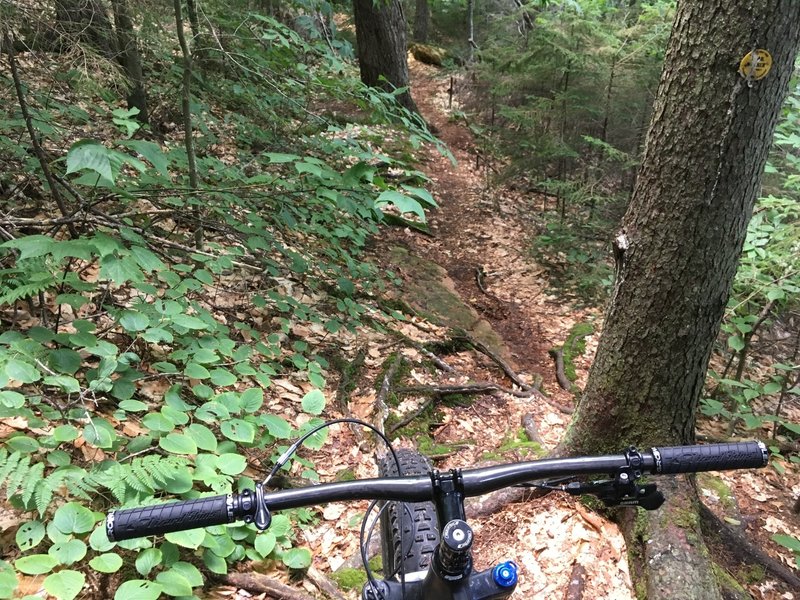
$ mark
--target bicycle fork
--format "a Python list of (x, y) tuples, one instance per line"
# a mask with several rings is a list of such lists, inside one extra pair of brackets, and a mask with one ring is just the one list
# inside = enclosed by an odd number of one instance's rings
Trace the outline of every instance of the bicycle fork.
[(461, 471), (455, 468), (445, 475), (436, 470), (431, 472), (436, 510), (439, 522), (445, 524), (440, 533), (440, 540), (427, 573), (423, 578), (410, 581), (407, 576), (404, 582), (389, 580), (378, 581), (373, 584), (367, 583), (362, 591), (362, 600), (499, 600), (508, 598), (517, 586), (517, 565), (512, 561), (502, 562), (489, 569), (479, 572), (473, 572), (471, 547), (473, 540), (473, 531), (465, 521), (464, 500)]

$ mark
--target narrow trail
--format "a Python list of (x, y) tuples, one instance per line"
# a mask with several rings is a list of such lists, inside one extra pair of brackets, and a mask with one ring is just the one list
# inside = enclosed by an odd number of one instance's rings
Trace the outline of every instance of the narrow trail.
[[(443, 426), (433, 433), (436, 442), (455, 443), (468, 437), (471, 442), (437, 465), (441, 468), (464, 467), (484, 461), (489, 454), (504, 460), (521, 460), (532, 457), (516, 450), (502, 451), (503, 445), (519, 429), (523, 415), (532, 415), (546, 450), (559, 443), (570, 417), (553, 406), (571, 407), (575, 398), (558, 386), (549, 349), (563, 343), (573, 323), (596, 318), (592, 313), (575, 311), (560, 299), (547, 295), (547, 280), (527, 252), (534, 225), (537, 198), (504, 197), (501, 191), (487, 190), (483, 172), (475, 167), (475, 145), (471, 131), (448, 110), (448, 80), (436, 69), (410, 59), (414, 98), (422, 113), (454, 155), (456, 164), (432, 150), (421, 167), (432, 180), (432, 190), (440, 208), (429, 215), (431, 237), (408, 230), (394, 230), (381, 241), (383, 246), (402, 244), (413, 254), (438, 264), (445, 270), (462, 300), (484, 318), (503, 341), (505, 353), (516, 371), (530, 383), (538, 380), (553, 404), (537, 397), (519, 398), (504, 393), (478, 398), (469, 409), (444, 409)], [(625, 600), (633, 598), (624, 540), (615, 525), (587, 511), (571, 498), (553, 495), (532, 502), (511, 504), (486, 518), (475, 519), (477, 568), (484, 568), (500, 560), (513, 559), (521, 565), (519, 597), (539, 599), (563, 597), (576, 568), (585, 570), (584, 598)], [(577, 357), (578, 385), (582, 385), (597, 341), (590, 337), (584, 357)], [(467, 364), (466, 375), (478, 380), (486, 374), (479, 363), (471, 373)]]

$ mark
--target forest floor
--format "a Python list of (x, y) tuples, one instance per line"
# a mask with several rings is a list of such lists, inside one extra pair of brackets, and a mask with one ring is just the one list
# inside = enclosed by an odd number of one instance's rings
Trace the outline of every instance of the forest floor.
[[(351, 357), (361, 351), (365, 357), (358, 383), (352, 386), (344, 413), (374, 421), (376, 397), (390, 356), (400, 353), (406, 361), (402, 384), (436, 385), (491, 381), (510, 389), (510, 381), (487, 354), (461, 348), (437, 354), (452, 370), (432, 370), (419, 344), (447, 344), (454, 326), (462, 327), (508, 362), (525, 383), (537, 383), (546, 396), (521, 397), (500, 392), (441, 403), (390, 437), (398, 446), (419, 447), (423, 438), (439, 469), (532, 458), (555, 447), (568, 425), (575, 394), (559, 388), (549, 350), (562, 345), (576, 324), (592, 323), (594, 333), (588, 336), (584, 353), (574, 358), (577, 388), (583, 388), (602, 324), (602, 309), (577, 308), (551, 292), (544, 270), (535, 264), (528, 251), (533, 232), (539, 223), (543, 199), (487, 187), (484, 169), (476, 165), (476, 144), (460, 113), (448, 107), (448, 78), (437, 69), (410, 59), (414, 97), (425, 117), (452, 151), (455, 163), (431, 149), (420, 168), (429, 175), (439, 208), (429, 214), (430, 236), (410, 229), (391, 229), (374, 242), (373, 259), (404, 279), (402, 302), (420, 310), (419, 315), (398, 327), (394, 335), (366, 334), (343, 341), (342, 351)], [(515, 597), (537, 599), (563, 598), (574, 576), (583, 577), (583, 599), (627, 600), (635, 598), (625, 541), (616, 524), (564, 494), (553, 494), (537, 500), (507, 505), (487, 517), (472, 518), (477, 569), (511, 558), (520, 565), (520, 583)], [(793, 558), (770, 540), (772, 533), (800, 534), (800, 521), (790, 508), (800, 489), (796, 477), (779, 475), (771, 468), (757, 472), (732, 472), (700, 478), (699, 487), (706, 504), (779, 562), (793, 566)], [(330, 574), (345, 566), (359, 566), (357, 525), (367, 504), (351, 503), (325, 507), (320, 523), (303, 532), (315, 556), (315, 568)], [(342, 427), (333, 430), (330, 443), (313, 457), (323, 481), (351, 468), (357, 477), (375, 476), (374, 448), (361, 435)], [(722, 567), (744, 582), (753, 598), (769, 600), (800, 598), (800, 594), (773, 577), (725, 555), (717, 557)], [(437, 307), (424, 290), (440, 285), (456, 295), (461, 306)], [(522, 418), (532, 415), (542, 445), (539, 449), (520, 434)], [(427, 398), (404, 396), (392, 413), (409, 415)], [(723, 436), (723, 425), (701, 423), (701, 432), (711, 437)], [(314, 598), (320, 594), (307, 580), (303, 585)], [(225, 595), (237, 594), (233, 588), (218, 588)], [(357, 590), (346, 592), (348, 598), (358, 597)], [(462, 316), (442, 314), (451, 309)]]

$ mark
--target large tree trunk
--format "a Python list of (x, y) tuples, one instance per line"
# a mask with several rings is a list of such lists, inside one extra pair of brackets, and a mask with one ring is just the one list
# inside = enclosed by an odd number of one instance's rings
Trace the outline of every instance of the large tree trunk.
[[(369, 86), (390, 90), (409, 86), (407, 51), (406, 23), (399, 0), (354, 0), (354, 11), (357, 40), (357, 51), (362, 82)], [(411, 111), (419, 112), (410, 94), (407, 90), (398, 96), (399, 102)]]
[[(800, 3), (795, 0), (686, 0), (679, 3), (636, 187), (614, 244), (617, 274), (605, 326), (587, 385), (563, 444), (569, 452), (617, 451), (630, 443), (646, 445), (693, 443), (695, 415), (712, 348), (725, 309), (775, 127), (800, 45)], [(668, 498), (666, 506), (648, 520), (652, 543), (644, 544), (644, 560), (649, 563), (648, 598), (713, 598), (711, 575), (698, 550), (698, 523)], [(748, 80), (738, 72), (740, 60), (753, 49), (768, 49), (775, 64), (762, 80)], [(691, 488), (685, 485), (674, 490), (691, 495)]]
[(125, 70), (131, 86), (127, 99), (129, 108), (138, 108), (140, 112), (136, 117), (141, 123), (149, 123), (149, 116), (146, 91), (144, 85), (142, 65), (137, 40), (129, 10), (127, 0), (112, 0), (112, 6), (119, 49), (119, 61)]
[(413, 37), (416, 42), (427, 43), (428, 39), (430, 20), (430, 10), (428, 0), (416, 0), (415, 5), (415, 15), (413, 31)]

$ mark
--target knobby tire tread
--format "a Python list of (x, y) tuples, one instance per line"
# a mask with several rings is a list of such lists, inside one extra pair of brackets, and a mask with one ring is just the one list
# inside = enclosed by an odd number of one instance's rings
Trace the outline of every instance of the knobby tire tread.
[[(402, 541), (406, 551), (403, 565), (405, 574), (428, 570), (439, 540), (439, 531), (438, 520), (433, 501), (415, 503), (407, 503), (405, 507), (400, 503), (391, 502), (381, 516), (381, 545), (384, 577), (388, 577), (393, 575), (399, 580), (401, 548), (401, 528), (403, 532)], [(399, 474), (393, 457), (389, 454), (379, 461), (379, 472), (381, 476), (391, 477), (428, 474), (430, 467), (428, 460), (417, 452), (406, 449), (398, 449), (397, 454), (401, 470)]]

